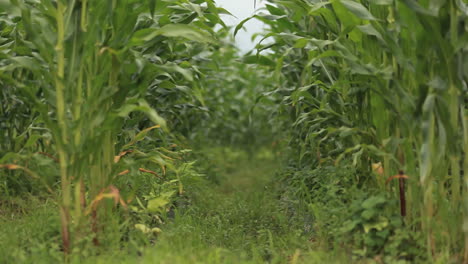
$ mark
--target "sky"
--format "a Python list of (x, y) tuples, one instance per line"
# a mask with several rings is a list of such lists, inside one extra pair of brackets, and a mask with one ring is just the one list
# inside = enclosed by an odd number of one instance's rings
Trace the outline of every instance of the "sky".
[[(219, 6), (224, 8), (234, 15), (236, 17), (227, 16), (223, 16), (223, 19), (228, 26), (235, 26), (239, 24), (244, 19), (253, 15), (255, 11), (264, 6), (265, 1), (257, 0), (256, 8), (254, 8), (254, 0), (215, 0), (218, 5)], [(237, 34), (236, 39), (237, 44), (240, 49), (244, 52), (251, 50), (255, 45), (251, 40), (251, 36), (256, 33), (262, 32), (263, 27), (263, 23), (255, 19), (252, 19), (243, 26), (247, 31), (242, 30)]]

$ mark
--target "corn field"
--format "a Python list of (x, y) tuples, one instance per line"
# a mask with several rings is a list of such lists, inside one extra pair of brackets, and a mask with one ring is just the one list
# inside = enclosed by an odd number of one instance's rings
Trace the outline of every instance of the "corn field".
[[(285, 0), (251, 1), (253, 15), (231, 27), (222, 20), (232, 14), (212, 0), (0, 0), (0, 230), (1, 246), (1, 263), (114, 263), (344, 263), (468, 263), (468, 1), (462, 0)], [(251, 21), (261, 21), (266, 27), (255, 37), (256, 48), (243, 55), (234, 43), (236, 35)]]

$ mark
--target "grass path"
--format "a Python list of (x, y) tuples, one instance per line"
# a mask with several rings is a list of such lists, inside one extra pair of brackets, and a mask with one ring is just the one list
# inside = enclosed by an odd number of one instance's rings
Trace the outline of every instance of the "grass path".
[(314, 263), (334, 263), (328, 259), (328, 254), (321, 254), (312, 250), (312, 244), (307, 237), (301, 235), (303, 223), (291, 219), (280, 204), (273, 182), (275, 172), (280, 169), (278, 163), (271, 159), (250, 159), (245, 158), (234, 161), (230, 169), (222, 170), (220, 185), (210, 186), (193, 191), (193, 197), (190, 206), (183, 210), (177, 211), (174, 220), (165, 227), (154, 248), (147, 250), (143, 258), (143, 263)]
[(282, 245), (276, 245), (277, 237), (290, 235), (292, 231), (288, 228), (287, 217), (281, 212), (280, 208), (275, 202), (274, 194), (269, 190), (271, 178), (277, 168), (271, 160), (253, 161), (243, 159), (232, 164), (233, 169), (221, 169), (220, 181), (219, 185), (203, 187), (192, 191), (191, 205), (184, 209), (177, 211), (174, 220), (165, 229), (163, 233), (156, 243), (156, 247), (145, 254), (144, 262), (175, 263), (262, 263), (266, 260), (284, 264), (284, 257), (290, 252), (282, 252)]

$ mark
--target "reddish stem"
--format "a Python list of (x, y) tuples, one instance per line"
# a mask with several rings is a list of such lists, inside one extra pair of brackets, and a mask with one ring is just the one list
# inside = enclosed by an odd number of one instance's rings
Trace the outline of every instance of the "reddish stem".
[[(399, 182), (400, 200), (400, 208), (401, 216), (404, 217), (406, 216), (406, 207), (405, 188), (405, 178), (403, 177), (399, 177)], [(399, 173), (400, 176), (403, 176), (405, 172), (401, 171)]]

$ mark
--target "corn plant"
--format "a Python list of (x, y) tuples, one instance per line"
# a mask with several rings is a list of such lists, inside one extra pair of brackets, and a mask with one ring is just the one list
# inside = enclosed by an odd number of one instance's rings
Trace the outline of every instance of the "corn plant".
[(467, 133), (467, 52), (466, 45), (468, 38), (466, 24), (468, 17), (466, 1), (414, 1), (410, 0), (358, 1), (353, 0), (311, 1), (294, 0), (290, 1), (269, 1), (265, 9), (269, 13), (254, 16), (269, 25), (269, 32), (264, 36), (271, 42), (259, 43), (257, 50), (272, 49), (275, 53), (270, 56), (277, 62), (271, 67), (276, 73), (278, 93), (285, 94), (282, 109), (292, 117), (294, 127), (292, 143), (299, 148), (299, 159), (306, 163), (313, 162), (317, 165), (331, 161), (336, 164), (347, 158), (362, 171), (371, 171), (371, 163), (380, 162), (383, 166), (383, 178), (355, 179), (362, 184), (372, 183), (385, 190), (385, 179), (391, 179), (392, 175), (404, 175), (409, 177), (408, 200), (409, 211), (406, 221), (414, 226), (420, 225), (427, 238), (428, 258), (438, 259), (445, 249), (443, 245), (448, 245), (450, 254), (463, 261), (468, 261), (468, 234), (466, 230), (467, 207)]
[[(23, 53), (17, 52), (18, 48), (3, 50), (0, 64), (1, 80), (21, 91), (39, 114), (44, 125), (52, 134), (60, 170), (60, 211), (62, 230), (63, 251), (69, 254), (88, 233), (94, 233), (94, 243), (99, 245), (109, 217), (110, 205), (104, 202), (103, 198), (111, 198), (125, 207), (125, 201), (120, 197), (119, 190), (112, 186), (113, 176), (118, 173), (116, 163), (116, 143), (126, 118), (133, 112), (140, 112), (159, 127), (167, 132), (166, 122), (145, 100), (147, 88), (152, 82), (159, 86), (158, 76), (164, 76), (168, 83), (174, 80), (173, 76), (180, 74), (191, 81), (192, 71), (178, 65), (182, 62), (171, 56), (170, 50), (176, 43), (195, 42), (209, 44), (217, 42), (210, 36), (211, 28), (219, 22), (218, 10), (211, 1), (199, 1), (198, 5), (185, 1), (141, 1), (131, 0), (81, 1), (69, 0), (23, 1), (1, 2), (9, 12), (9, 21), (13, 21), (18, 29), (16, 38), (6, 45), (21, 45)], [(198, 27), (191, 26), (192, 21), (200, 21)], [(170, 52), (166, 55), (160, 56), (161, 52)], [(143, 138), (149, 130), (144, 130)]]
[(212, 52), (198, 64), (203, 71), (209, 73), (202, 79), (203, 105), (206, 110), (206, 117), (200, 122), (201, 126), (196, 131), (196, 142), (202, 142), (207, 139), (211, 142), (215, 140), (222, 144), (239, 145), (252, 147), (271, 143), (273, 136), (272, 128), (277, 127), (262, 121), (272, 120), (268, 105), (271, 102), (267, 96), (260, 96), (269, 88), (272, 78), (268, 68), (253, 63), (255, 56), (245, 56), (242, 60), (238, 60), (238, 49), (231, 44), (233, 40), (225, 39), (229, 42), (220, 48)]

